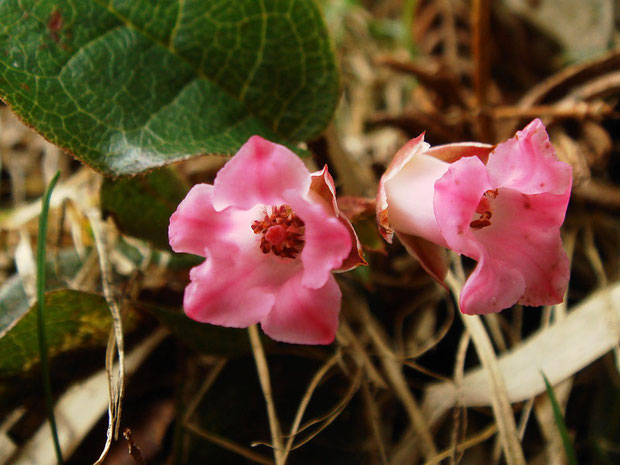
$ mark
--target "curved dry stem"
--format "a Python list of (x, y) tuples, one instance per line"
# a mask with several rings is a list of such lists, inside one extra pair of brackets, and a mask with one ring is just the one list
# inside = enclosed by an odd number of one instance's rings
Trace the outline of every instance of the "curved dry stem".
[(420, 437), (423, 452), (426, 458), (430, 458), (437, 454), (437, 450), (435, 445), (428, 425), (413, 395), (403, 374), (402, 365), (388, 345), (382, 330), (372, 316), (367, 308), (361, 305), (359, 311), (375, 347), (380, 357), (385, 373), (393, 387), (397, 396), (401, 401), (414, 428)]
[[(471, 337), (483, 367), (487, 373), (492, 395), (492, 407), (498, 427), (499, 435), (508, 465), (525, 465), (525, 458), (520, 444), (512, 409), (507, 396), (504, 380), (494, 351), (489, 337), (479, 316), (465, 315), (461, 313), (461, 318)], [(450, 271), (445, 281), (458, 302), (458, 300), (462, 285)]]
[(274, 465), (273, 461), (231, 440), (204, 430), (193, 424), (189, 423), (184, 426), (191, 432), (223, 448), (239, 455), (262, 465)]
[(291, 449), (295, 436), (298, 432), (300, 424), (306, 409), (315, 390), (318, 386), (320, 382), (326, 374), (337, 362), (340, 356), (338, 353), (328, 359), (315, 374), (307, 388), (298, 408), (293, 424), (290, 431), (283, 455), (283, 462), (285, 462)]
[(350, 347), (353, 356), (357, 358), (357, 363), (365, 369), (368, 379), (380, 388), (386, 389), (387, 385), (372, 362), (367, 352), (364, 347), (365, 343), (360, 340), (359, 336), (354, 333), (346, 322), (347, 321), (341, 321), (339, 330), (337, 334), (338, 343), (346, 347)]
[[(494, 435), (497, 431), (497, 424), (492, 424), (481, 432), (466, 440), (456, 445), (457, 452), (461, 453), (468, 449), (485, 441)], [(435, 456), (430, 460), (426, 461), (423, 465), (435, 465), (450, 457), (453, 452), (453, 448), (448, 448)]]
[(276, 412), (272, 394), (268, 364), (265, 356), (257, 326), (253, 325), (248, 328), (250, 341), (264, 398), (266, 403), (273, 446), (274, 456), (276, 465), (284, 465), (283, 454), (283, 445), (281, 429)]
[(466, 353), (471, 339), (468, 333), (464, 332), (461, 336), (456, 354), (454, 368), (454, 383), (457, 389), (457, 399), (453, 414), (453, 433), (452, 435), (453, 453), (451, 457), (451, 463), (458, 463), (460, 457), (457, 458), (457, 454), (462, 454), (463, 452), (458, 450), (459, 436), (464, 437), (466, 433), (467, 421), (467, 409), (464, 403), (461, 387), (463, 382)]
[[(318, 423), (323, 422), (319, 427), (298, 443), (292, 446), (286, 450), (287, 453), (304, 445), (315, 437), (332, 423), (342, 412), (349, 403), (357, 391), (359, 390), (363, 376), (363, 370), (359, 368), (352, 380), (347, 391), (342, 399), (338, 402), (334, 408), (325, 414), (317, 418), (311, 420), (297, 430), (297, 434)], [(256, 442), (253, 445), (265, 444), (260, 442)]]
[(377, 449), (382, 465), (388, 465), (388, 460), (386, 448), (382, 435), (382, 430), (380, 422), (381, 415), (371, 392), (369, 385), (368, 380), (364, 379), (362, 385), (362, 393), (367, 415), (371, 430)]
[(454, 305), (450, 303), (448, 306), (449, 315), (438, 330), (433, 335), (429, 337), (425, 345), (415, 352), (409, 353), (404, 354), (403, 359), (408, 359), (417, 358), (421, 356), (441, 342), (452, 326), (454, 319), (455, 310), (454, 309)]

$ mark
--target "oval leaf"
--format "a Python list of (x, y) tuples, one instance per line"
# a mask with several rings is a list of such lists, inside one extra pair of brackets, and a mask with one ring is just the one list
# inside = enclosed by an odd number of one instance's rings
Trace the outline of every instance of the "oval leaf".
[[(64, 289), (46, 293), (45, 298), (45, 321), (48, 349), (50, 357), (81, 347), (104, 346), (108, 338), (111, 325), (111, 318), (105, 299), (99, 295), (78, 291)], [(5, 376), (26, 371), (39, 362), (39, 350), (37, 334), (36, 304), (7, 330), (0, 339), (0, 376)]]
[(338, 95), (338, 75), (326, 28), (313, 0), (119, 0), (108, 2), (97, 0), (73, 2), (68, 0), (6, 0), (0, 4), (0, 95), (22, 119), (50, 140), (97, 170), (110, 175), (132, 174), (203, 153), (232, 154), (254, 133), (272, 140), (293, 143), (311, 138), (326, 125), (334, 109)]
[(170, 250), (168, 242), (168, 226), (170, 217), (188, 192), (189, 188), (171, 169), (161, 169), (142, 176), (115, 180), (105, 179), (101, 188), (101, 208), (106, 213), (112, 215), (118, 227), (127, 234), (150, 241), (159, 248)]
[[(239, 355), (249, 354), (251, 350), (246, 330), (237, 328), (226, 328), (197, 322), (190, 319), (179, 309), (142, 303), (137, 306), (153, 315), (159, 322), (165, 326), (185, 345), (199, 352), (210, 354)], [(263, 338), (263, 343), (271, 344)]]

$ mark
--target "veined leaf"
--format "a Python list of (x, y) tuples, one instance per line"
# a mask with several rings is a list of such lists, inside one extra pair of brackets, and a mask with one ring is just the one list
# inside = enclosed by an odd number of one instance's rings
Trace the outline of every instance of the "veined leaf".
[(326, 125), (334, 109), (338, 94), (338, 77), (333, 55), (321, 15), (313, 0), (85, 0), (4, 0), (0, 5), (0, 95), (22, 119), (51, 141), (99, 171), (112, 175), (133, 174), (202, 153), (232, 154), (253, 134), (290, 144), (313, 137)]
[[(63, 352), (86, 346), (105, 346), (111, 325), (111, 319), (105, 299), (99, 295), (65, 289), (46, 293), (45, 298), (46, 317), (45, 322), (48, 350), (51, 357)], [(9, 375), (28, 370), (40, 361), (37, 334), (37, 318), (35, 305), (10, 327), (6, 331), (0, 339), (0, 375)]]
[(157, 247), (169, 250), (168, 239), (168, 229), (169, 219), (190, 188), (170, 169), (161, 169), (142, 176), (115, 180), (105, 179), (101, 189), (101, 206), (103, 211), (113, 216), (118, 227), (124, 232), (132, 236), (150, 241)]
[[(208, 324), (199, 323), (190, 319), (179, 309), (140, 303), (139, 306), (150, 313), (165, 326), (187, 346), (200, 352), (209, 354), (242, 355), (249, 354), (251, 350), (246, 329), (226, 328)], [(262, 341), (270, 346), (270, 341)]]

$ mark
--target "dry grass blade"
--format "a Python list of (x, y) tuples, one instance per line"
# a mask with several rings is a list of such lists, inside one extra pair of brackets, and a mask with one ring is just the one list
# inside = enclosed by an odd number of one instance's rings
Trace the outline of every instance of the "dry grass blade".
[(268, 365), (260, 339), (257, 326), (252, 324), (248, 329), (251, 345), (264, 398), (266, 403), (270, 429), (272, 438), (274, 455), (276, 465), (283, 465), (283, 451), (284, 453), (282, 435), (280, 425), (277, 416), (273, 399)]
[(387, 385), (383, 378), (375, 367), (363, 345), (358, 338), (358, 337), (351, 329), (344, 319), (340, 325), (337, 335), (338, 342), (345, 347), (348, 346), (352, 349), (353, 356), (358, 358), (358, 364), (362, 365), (365, 368), (367, 377), (380, 388), (387, 388)]
[[(83, 381), (77, 383), (60, 396), (55, 406), (55, 414), (57, 421), (59, 441), (64, 454), (70, 456), (104, 413), (106, 408), (109, 404), (107, 383), (108, 373), (102, 370)], [(54, 465), (56, 461), (53, 450), (49, 424), (45, 423), (23, 447), (19, 450), (19, 454), (11, 460), (10, 465)], [(169, 334), (164, 330), (160, 329), (148, 337), (129, 353), (125, 361), (125, 369), (128, 376), (135, 372), (146, 358), (163, 340)]]
[[(525, 458), (519, 440), (512, 410), (509, 401), (502, 373), (500, 369), (488, 335), (481, 320), (478, 316), (468, 316), (461, 314), (463, 322), (471, 336), (473, 342), (490, 385), (491, 402), (498, 428), (499, 434), (506, 460), (509, 465), (525, 465)], [(446, 280), (457, 301), (460, 293), (461, 285), (451, 273)]]
[[(305, 438), (296, 444), (287, 449), (287, 452), (297, 449), (310, 441), (331, 424), (340, 414), (349, 403), (357, 391), (359, 390), (363, 376), (363, 369), (358, 369), (349, 386), (347, 391), (343, 397), (332, 410), (323, 415), (308, 422), (298, 429), (298, 434), (316, 424), (321, 423), (317, 429), (313, 431)], [(261, 442), (256, 442), (253, 445), (265, 444)]]
[[(113, 328), (108, 343), (108, 348), (106, 354), (106, 368), (108, 375), (110, 401), (108, 410), (109, 420), (105, 446), (99, 458), (94, 465), (100, 465), (106, 457), (113, 439), (117, 439), (120, 425), (121, 414), (125, 383), (124, 382), (124, 341), (120, 308), (113, 294), (111, 278), (112, 274), (111, 267), (109, 262), (108, 233), (101, 219), (100, 212), (96, 207), (86, 210), (86, 215), (91, 225), (99, 258), (104, 295), (112, 316)], [(116, 378), (114, 374), (114, 351), (115, 347), (118, 359)]]
[(213, 384), (228, 361), (223, 358), (218, 360), (208, 374), (200, 388), (196, 394), (188, 404), (182, 421), (185, 426), (187, 424), (204, 396)]
[(524, 435), (527, 424), (533, 408), (535, 399), (532, 399), (527, 400), (522, 410), (521, 416), (519, 422), (518, 428), (518, 432), (520, 440), (523, 440)]
[(501, 330), (500, 315), (492, 313), (494, 314), (489, 314), (483, 316), (493, 341), (500, 352), (504, 352), (507, 348), (507, 344), (505, 339)]
[[(499, 366), (505, 379), (508, 398), (510, 402), (524, 401), (544, 392), (545, 386), (539, 372), (542, 370), (554, 385), (567, 378), (614, 348), (620, 339), (620, 283), (616, 283), (606, 288), (598, 291), (578, 305), (562, 320), (545, 329), (539, 331), (499, 359)], [(427, 390), (424, 405), (424, 411), (432, 424), (456, 403), (457, 393), (455, 387), (450, 383), (442, 383), (430, 386)], [(465, 374), (461, 391), (466, 406), (491, 406), (491, 392), (484, 369), (478, 368)]]
[(274, 462), (268, 458), (261, 455), (235, 442), (228, 439), (204, 430), (191, 423), (186, 425), (186, 428), (193, 433), (223, 448), (255, 462), (265, 465), (274, 465)]
[(406, 353), (404, 356), (405, 359), (410, 359), (417, 358), (424, 354), (441, 342), (452, 326), (454, 319), (455, 309), (453, 304), (449, 303), (448, 307), (448, 316), (439, 329), (432, 335), (426, 338), (426, 340), (422, 347), (412, 353)]
[(20, 231), (18, 244), (15, 250), (15, 263), (25, 291), (28, 298), (29, 305), (34, 305), (37, 299), (36, 294), (36, 264), (34, 254), (30, 242), (27, 231)]
[(594, 233), (592, 228), (592, 224), (589, 222), (586, 224), (584, 237), (585, 243), (585, 252), (595, 274), (600, 287), (605, 287), (608, 282), (603, 262), (595, 244), (594, 237)]
[(5, 464), (15, 452), (18, 449), (12, 438), (7, 433), (13, 426), (23, 415), (25, 412), (25, 407), (20, 407), (9, 413), (6, 417), (5, 417), (0, 425), (0, 464)]
[(341, 354), (335, 354), (327, 360), (315, 374), (307, 388), (298, 408), (293, 424), (290, 431), (283, 455), (283, 462), (285, 462), (291, 449), (295, 436), (298, 432), (300, 424), (306, 409), (315, 390), (323, 378), (327, 373), (337, 362)]
[(420, 437), (422, 447), (425, 457), (430, 458), (437, 454), (437, 450), (431, 435), (429, 426), (426, 421), (413, 395), (410, 390), (403, 373), (402, 366), (393, 351), (389, 348), (382, 330), (374, 319), (365, 305), (360, 305), (359, 309), (362, 320), (373, 341), (375, 347), (381, 359), (382, 365), (387, 377), (394, 388), (396, 394), (404, 406), (408, 416), (413, 426)]
[(362, 393), (367, 416), (370, 424), (372, 434), (378, 451), (381, 464), (387, 465), (388, 461), (386, 449), (382, 435), (382, 430), (380, 422), (381, 415), (370, 390), (369, 384), (366, 379), (362, 384)]
[(450, 378), (433, 371), (421, 365), (416, 362), (409, 360), (404, 360), (402, 364), (422, 373), (430, 377), (440, 381), (450, 381)]
[[(457, 444), (459, 443), (460, 435), (465, 436), (467, 423), (467, 410), (462, 400), (459, 395), (457, 403), (453, 412), (453, 422), (452, 447), (453, 453), (451, 457), (451, 463), (458, 463), (461, 458), (456, 456), (459, 452)], [(471, 339), (469, 333), (463, 332), (460, 339), (455, 358), (454, 373), (454, 383), (458, 390), (462, 384), (463, 380), (465, 360), (468, 347)]]
[[(492, 424), (484, 430), (468, 439), (456, 445), (456, 451), (460, 453), (464, 452), (465, 450), (485, 441), (497, 433), (498, 428), (496, 424)], [(448, 448), (438, 454), (430, 460), (424, 463), (424, 465), (435, 465), (448, 458), (452, 455), (454, 451), (453, 448)]]
[[(50, 201), (50, 209), (58, 207), (67, 199), (71, 199), (80, 203), (84, 200), (80, 196), (85, 188), (92, 186), (94, 174), (87, 168), (82, 168), (67, 180), (62, 182), (53, 192)], [(17, 208), (8, 215), (0, 220), (0, 227), (9, 231), (20, 231), (29, 222), (35, 220), (40, 215), (42, 202), (38, 200), (29, 204)]]

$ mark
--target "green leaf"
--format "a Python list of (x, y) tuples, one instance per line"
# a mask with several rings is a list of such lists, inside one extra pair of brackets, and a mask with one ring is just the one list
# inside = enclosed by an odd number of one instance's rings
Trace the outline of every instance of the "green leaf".
[(119, 229), (129, 235), (152, 242), (156, 246), (163, 249), (170, 249), (168, 242), (168, 226), (170, 217), (190, 188), (170, 169), (161, 169), (142, 176), (131, 178), (123, 178), (118, 180), (104, 179), (101, 190), (101, 207), (104, 212), (113, 216)]
[[(179, 309), (140, 303), (139, 306), (144, 308), (166, 327), (183, 343), (190, 348), (202, 353), (230, 355), (242, 355), (251, 353), (247, 330), (235, 328), (226, 328), (197, 322), (189, 318)], [(268, 346), (274, 345), (273, 341), (269, 340), (265, 337), (262, 342)]]
[(562, 412), (553, 389), (544, 373), (541, 373), (543, 377), (547, 394), (550, 400), (555, 421), (562, 440), (569, 465), (578, 465), (575, 452), (564, 420)]
[(339, 87), (337, 69), (321, 15), (313, 0), (118, 0), (107, 2), (100, 0), (4, 0), (0, 5), (0, 95), (23, 120), (56, 144), (99, 171), (112, 175), (133, 174), (202, 153), (232, 154), (253, 134), (291, 144), (313, 137), (327, 124), (336, 105)]
[[(98, 295), (84, 292), (64, 289), (50, 292), (45, 295), (45, 303), (46, 315), (45, 324), (47, 344), (50, 357), (82, 347), (105, 346), (111, 325), (111, 319), (107, 305), (104, 298)], [(0, 376), (6, 376), (16, 374), (28, 370), (40, 361), (37, 334), (37, 314), (35, 305), (10, 327), (0, 339)]]

